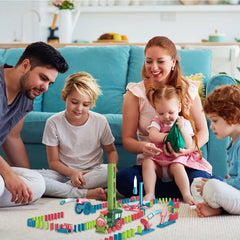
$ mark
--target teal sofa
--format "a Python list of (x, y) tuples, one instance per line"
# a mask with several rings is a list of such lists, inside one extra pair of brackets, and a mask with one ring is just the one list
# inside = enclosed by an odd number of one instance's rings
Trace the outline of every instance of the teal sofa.
[[(70, 74), (81, 71), (86, 71), (92, 75), (97, 79), (103, 93), (96, 101), (96, 105), (92, 110), (105, 115), (110, 125), (113, 134), (115, 138), (115, 143), (119, 156), (119, 164), (118, 169), (122, 169), (136, 164), (136, 155), (127, 152), (123, 147), (122, 142), (122, 103), (127, 84), (130, 82), (137, 82), (141, 81), (141, 70), (144, 60), (144, 46), (126, 45), (128, 46), (75, 46), (59, 48), (60, 53), (64, 56), (70, 66), (68, 71), (64, 74), (59, 74), (54, 84), (50, 86), (48, 91), (35, 99), (34, 104), (34, 111), (28, 114), (25, 120), (21, 135), (27, 150), (30, 161), (31, 167), (35, 169), (44, 168), (48, 168), (48, 166), (45, 146), (41, 142), (46, 120), (55, 113), (65, 109), (65, 104), (61, 98), (61, 93), (66, 77)], [(205, 90), (207, 94), (213, 90), (217, 85), (226, 84), (236, 84), (232, 78), (226, 75), (222, 75), (211, 77), (211, 50), (187, 50), (183, 49), (179, 51), (181, 59), (181, 65), (184, 76), (202, 73), (204, 77), (203, 82)], [(206, 145), (202, 147), (203, 156), (213, 165), (213, 174), (223, 176), (226, 174), (226, 156), (225, 151), (228, 139), (218, 141), (215, 136), (209, 128), (210, 137), (209, 141)], [(9, 49), (0, 49), (0, 64), (7, 63), (14, 66), (24, 49), (22, 48), (11, 48)], [(104, 154), (104, 160), (106, 163), (106, 157)]]

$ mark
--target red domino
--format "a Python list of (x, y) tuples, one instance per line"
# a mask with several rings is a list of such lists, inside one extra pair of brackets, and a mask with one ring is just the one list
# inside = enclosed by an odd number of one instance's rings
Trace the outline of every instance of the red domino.
[(50, 230), (53, 230), (54, 228), (54, 223), (50, 223)]
[(59, 230), (58, 229), (58, 224), (55, 224), (55, 231)]

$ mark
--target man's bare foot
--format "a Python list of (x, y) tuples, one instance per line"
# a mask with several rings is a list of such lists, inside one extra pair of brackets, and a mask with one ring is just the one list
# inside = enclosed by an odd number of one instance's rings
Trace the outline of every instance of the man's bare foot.
[(93, 199), (106, 201), (107, 199), (106, 193), (105, 192), (103, 188), (97, 188), (95, 189), (89, 189), (87, 192), (87, 198), (89, 199)]
[(183, 199), (185, 203), (189, 204), (191, 206), (195, 205), (194, 199), (193, 198), (191, 194), (185, 194), (187, 195), (183, 195)]
[(198, 203), (196, 206), (196, 211), (199, 217), (207, 217), (220, 215), (222, 211), (221, 208), (213, 208), (209, 206), (206, 202), (202, 203)]
[(149, 193), (147, 194), (143, 197), (144, 202), (145, 201), (150, 201), (154, 199), (155, 199), (155, 195), (151, 193)]

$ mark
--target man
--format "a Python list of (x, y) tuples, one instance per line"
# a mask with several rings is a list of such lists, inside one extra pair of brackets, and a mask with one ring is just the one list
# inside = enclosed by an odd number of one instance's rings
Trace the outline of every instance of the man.
[(0, 206), (12, 206), (22, 204), (30, 203), (41, 197), (45, 190), (45, 182), (41, 175), (35, 171), (29, 170), (30, 166), (26, 150), (20, 135), (24, 119), (27, 113), (33, 110), (33, 101), (35, 97), (48, 90), (49, 85), (53, 84), (59, 72), (63, 73), (67, 71), (68, 65), (65, 60), (58, 51), (48, 44), (41, 42), (37, 42), (31, 44), (27, 47), (14, 67), (4, 64), (0, 66), (0, 144), (8, 163), (0, 155)]

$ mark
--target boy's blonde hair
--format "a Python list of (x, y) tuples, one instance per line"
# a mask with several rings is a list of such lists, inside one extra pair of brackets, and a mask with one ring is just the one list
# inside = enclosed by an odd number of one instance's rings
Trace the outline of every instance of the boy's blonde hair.
[(99, 86), (96, 82), (96, 81), (89, 73), (83, 72), (77, 72), (79, 73), (72, 74), (67, 77), (66, 80), (62, 93), (64, 99), (66, 100), (67, 96), (74, 90), (76, 90), (78, 91), (80, 95), (87, 95), (90, 97), (91, 103), (91, 107), (95, 106), (95, 103), (98, 96), (102, 94), (102, 93)]

